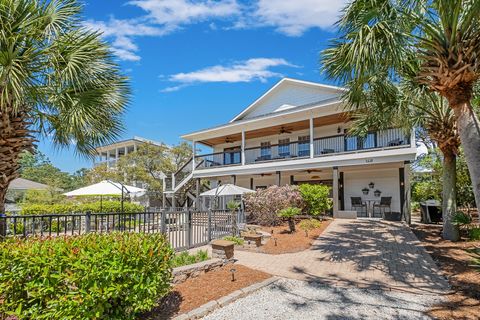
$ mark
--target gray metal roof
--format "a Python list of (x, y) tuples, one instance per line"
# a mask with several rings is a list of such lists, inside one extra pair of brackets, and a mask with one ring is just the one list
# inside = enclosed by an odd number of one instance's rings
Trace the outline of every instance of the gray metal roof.
[(22, 178), (18, 178), (13, 180), (10, 184), (8, 188), (10, 190), (46, 190), (50, 188), (49, 186), (41, 183)]

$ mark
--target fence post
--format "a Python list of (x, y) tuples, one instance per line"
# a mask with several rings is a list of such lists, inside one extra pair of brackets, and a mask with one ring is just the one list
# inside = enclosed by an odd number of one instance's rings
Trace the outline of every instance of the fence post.
[(166, 214), (167, 214), (165, 209), (162, 209), (161, 212), (161, 232), (162, 234), (166, 234)]
[(91, 230), (91, 212), (87, 211), (85, 215), (85, 233), (89, 233), (91, 232), (90, 228)]
[(192, 214), (191, 210), (188, 210), (187, 213), (187, 240), (188, 248), (191, 248), (192, 246), (192, 230), (193, 232), (192, 223)]
[(0, 240), (4, 239), (6, 237), (7, 231), (7, 223), (6, 214), (2, 213), (0, 213)]
[(212, 211), (209, 207), (208, 212), (208, 242), (211, 242), (212, 238)]

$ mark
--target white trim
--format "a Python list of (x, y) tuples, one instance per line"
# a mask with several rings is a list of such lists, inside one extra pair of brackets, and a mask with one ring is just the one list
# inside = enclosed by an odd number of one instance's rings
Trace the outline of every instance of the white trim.
[(314, 158), (314, 129), (313, 116), (314, 115), (310, 114), (309, 124), (310, 146), (310, 158)]
[(245, 139), (246, 141), (245, 131), (246, 130), (242, 129), (241, 152), (241, 164), (244, 165), (245, 165), (245, 160), (246, 162), (245, 155)]
[(237, 121), (252, 109), (260, 102), (270, 95), (275, 89), (285, 82), (289, 82), (299, 84), (306, 86), (312, 86), (326, 89), (331, 90), (342, 92), (346, 91), (346, 89), (341, 87), (327, 85), (313, 82), (295, 79), (289, 78), (283, 78), (272, 87), (265, 93), (256, 100), (240, 113), (231, 120), (230, 119), (230, 123)]

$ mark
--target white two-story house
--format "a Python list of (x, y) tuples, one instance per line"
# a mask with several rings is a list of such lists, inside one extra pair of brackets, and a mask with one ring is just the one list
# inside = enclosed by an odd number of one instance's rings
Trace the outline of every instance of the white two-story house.
[[(342, 106), (341, 97), (344, 88), (285, 78), (227, 123), (181, 136), (192, 143), (194, 151), (206, 148), (212, 150), (208, 154), (198, 153), (165, 183), (165, 196), (173, 207), (178, 206), (177, 195), (190, 185), (189, 195), (194, 205), (200, 180), (210, 180), (210, 186), (214, 187), (219, 183), (231, 183), (254, 190), (274, 185), (294, 185), (304, 183), (319, 183), (331, 186), (334, 205), (334, 214), (344, 211), (358, 210), (360, 215), (370, 216), (374, 203), (379, 203), (382, 197), (390, 198), (390, 208), (392, 212), (407, 213), (410, 189), (409, 180), (409, 164), (416, 156), (414, 132), (408, 133), (396, 128), (370, 133), (364, 137), (349, 136), (347, 133), (351, 123)], [(354, 207), (359, 197), (367, 209)]]

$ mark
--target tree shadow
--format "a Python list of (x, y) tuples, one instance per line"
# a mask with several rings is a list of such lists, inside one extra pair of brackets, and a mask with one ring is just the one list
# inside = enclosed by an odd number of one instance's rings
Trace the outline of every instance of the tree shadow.
[(407, 230), (407, 226), (401, 223), (382, 221), (357, 220), (350, 223), (342, 223), (340, 228), (321, 236), (312, 246), (312, 250), (320, 251), (318, 261), (329, 261), (335, 263), (348, 263), (358, 272), (381, 271), (387, 275), (389, 279), (396, 283), (376, 283), (370, 279), (365, 279), (365, 286), (370, 281), (372, 286), (384, 285), (392, 287), (408, 288), (423, 291), (423, 293), (438, 293), (449, 289), (447, 280), (437, 272), (434, 262), (419, 244), (418, 240), (413, 233)]

